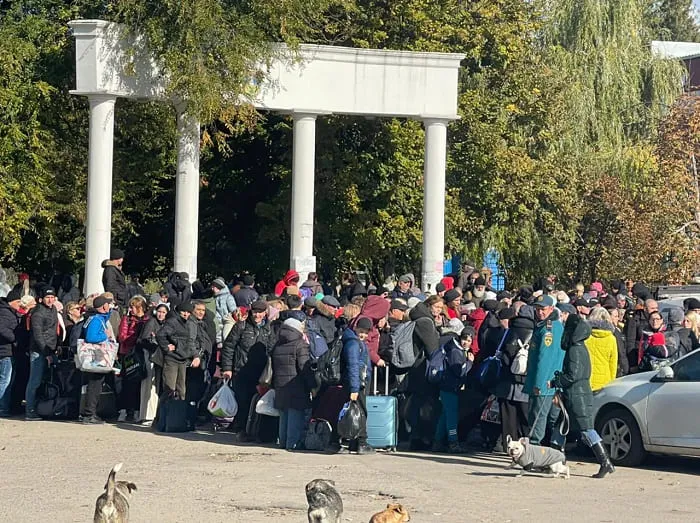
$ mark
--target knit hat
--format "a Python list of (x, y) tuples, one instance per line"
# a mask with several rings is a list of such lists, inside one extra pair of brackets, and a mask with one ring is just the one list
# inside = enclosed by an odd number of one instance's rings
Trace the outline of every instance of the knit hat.
[(474, 282), (474, 285), (475, 287), (480, 286), (485, 286), (486, 284), (486, 282), (483, 276), (479, 276)]
[(447, 290), (445, 285), (442, 283), (437, 283), (435, 289), (436, 293), (444, 292)]
[(464, 339), (470, 336), (473, 340), (476, 336), (476, 332), (473, 326), (469, 325), (465, 326), (460, 334), (460, 338)]
[(487, 300), (492, 300), (496, 301), (497, 299), (497, 295), (495, 292), (491, 291), (486, 291), (484, 295), (484, 299)]
[(18, 289), (14, 289), (13, 287), (8, 293), (5, 299), (9, 302), (17, 301), (21, 299), (22, 295), (21, 291)]
[(454, 300), (460, 298), (460, 293), (455, 289), (451, 289), (444, 293), (444, 299), (446, 303), (452, 302)]
[(486, 300), (482, 303), (482, 307), (486, 312), (496, 311), (496, 310), (498, 306), (498, 302), (493, 299), (489, 299), (491, 300)]
[(298, 331), (302, 333), (304, 332), (303, 322), (295, 318), (287, 318), (283, 323), (283, 324), (293, 328)]
[(460, 335), (465, 328), (463, 323), (460, 319), (454, 318), (448, 322), (447, 327), (443, 328), (443, 334), (451, 332), (455, 334)]
[(354, 328), (355, 332), (369, 332), (372, 328), (372, 322), (369, 318), (365, 317), (360, 317), (356, 323)]
[(253, 286), (255, 283), (254, 277), (251, 275), (246, 274), (248, 275), (244, 275), (242, 281), (244, 286)]
[(190, 302), (183, 302), (176, 307), (177, 312), (190, 312), (190, 314), (193, 310), (193, 304)]
[(213, 286), (221, 290), (227, 287), (226, 282), (221, 278), (217, 278), (212, 282), (212, 286)]
[(41, 297), (44, 298), (48, 296), (56, 296), (56, 292), (54, 288), (50, 286), (48, 286), (43, 289), (41, 293)]
[(158, 293), (154, 293), (150, 295), (149, 300), (150, 303), (158, 304), (160, 301), (160, 294)]
[(677, 307), (673, 307), (668, 309), (668, 325), (682, 325), (684, 318), (684, 312), (682, 308)]
[(513, 308), (503, 308), (498, 314), (498, 319), (501, 320), (509, 320), (515, 317), (516, 316), (515, 311)]
[(268, 307), (267, 303), (263, 300), (256, 300), (251, 304), (250, 309), (251, 311), (256, 312), (263, 312), (267, 311)]
[[(454, 288), (454, 280), (455, 279), (450, 276), (446, 276), (441, 279), (439, 284), (438, 285), (442, 284), (445, 288), (445, 290), (450, 290)], [(436, 285), (436, 289), (437, 291), (437, 287)]]
[(696, 310), (700, 309), (700, 301), (696, 298), (689, 298), (685, 300), (684, 301), (684, 307), (688, 310)]
[(116, 260), (121, 259), (125, 257), (125, 254), (123, 250), (116, 248), (112, 248), (110, 251), (110, 260)]

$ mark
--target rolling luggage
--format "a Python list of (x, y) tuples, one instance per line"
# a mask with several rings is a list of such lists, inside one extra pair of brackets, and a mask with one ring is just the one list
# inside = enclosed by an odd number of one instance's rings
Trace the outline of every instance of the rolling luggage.
[(171, 396), (162, 398), (158, 411), (155, 423), (157, 432), (173, 433), (177, 433), (194, 431), (197, 418), (197, 408), (195, 402), (180, 399), (175, 391)]
[(58, 419), (73, 420), (78, 419), (81, 387), (81, 373), (75, 367), (73, 361), (58, 361), (56, 365), (52, 365), (49, 370), (49, 379), (43, 382), (38, 392), (37, 414), (44, 419)]
[(260, 392), (256, 392), (251, 401), (246, 426), (246, 433), (249, 438), (260, 443), (275, 443), (279, 435), (279, 418), (257, 413), (256, 408), (258, 402), (264, 394), (260, 394)]
[(398, 440), (398, 402), (396, 397), (388, 395), (389, 385), (389, 373), (385, 371), (385, 390), (384, 395), (377, 395), (377, 369), (375, 366), (373, 377), (373, 391), (374, 395), (366, 397), (367, 419), (367, 443), (374, 448), (396, 451)]

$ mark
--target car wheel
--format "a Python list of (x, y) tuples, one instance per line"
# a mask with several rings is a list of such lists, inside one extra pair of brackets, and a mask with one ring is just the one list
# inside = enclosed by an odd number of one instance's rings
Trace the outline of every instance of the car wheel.
[(630, 412), (622, 408), (618, 408), (609, 411), (600, 416), (597, 421), (597, 430), (603, 441), (604, 446), (610, 458), (615, 465), (628, 466), (635, 466), (640, 464), (644, 459), (646, 455), (640, 431), (636, 421)]

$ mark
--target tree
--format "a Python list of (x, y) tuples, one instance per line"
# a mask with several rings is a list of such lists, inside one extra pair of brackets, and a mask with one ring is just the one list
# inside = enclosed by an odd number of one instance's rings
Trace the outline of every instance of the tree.
[(700, 40), (700, 31), (694, 15), (694, 11), (693, 0), (654, 0), (649, 3), (648, 14), (649, 22), (654, 38), (662, 40), (677, 41), (696, 42)]

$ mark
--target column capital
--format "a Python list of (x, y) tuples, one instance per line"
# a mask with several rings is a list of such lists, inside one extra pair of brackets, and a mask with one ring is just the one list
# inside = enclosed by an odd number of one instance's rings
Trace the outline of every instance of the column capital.
[(333, 112), (325, 111), (312, 110), (298, 109), (293, 109), (291, 112), (292, 117), (296, 120), (297, 119), (303, 119), (310, 118), (315, 120), (319, 116), (324, 116), (331, 115)]
[(440, 125), (447, 126), (450, 122), (454, 120), (453, 118), (449, 118), (433, 116), (428, 115), (424, 116), (422, 114), (421, 119), (425, 127), (433, 125)]
[(102, 93), (98, 94), (93, 94), (87, 95), (88, 100), (91, 105), (97, 104), (105, 102), (109, 102), (113, 104), (117, 101), (117, 96), (115, 95)]

